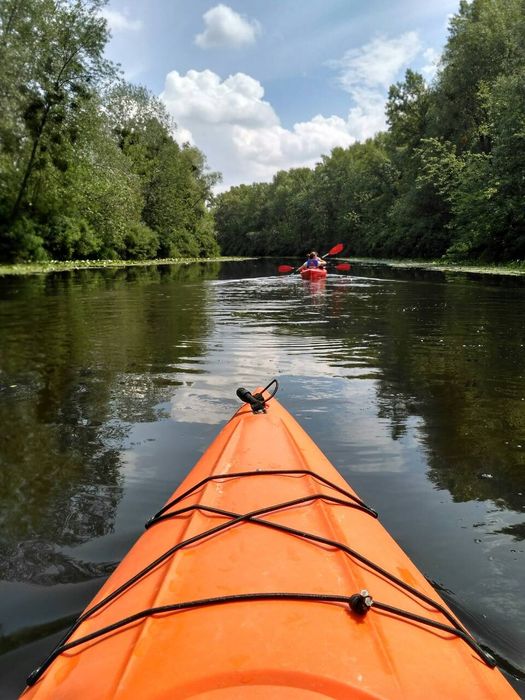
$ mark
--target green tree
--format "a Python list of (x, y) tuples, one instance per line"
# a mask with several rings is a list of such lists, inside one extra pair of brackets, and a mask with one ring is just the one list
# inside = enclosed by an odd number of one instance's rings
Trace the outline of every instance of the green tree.
[[(494, 229), (496, 233), (490, 245), (490, 256), (499, 259), (525, 259), (525, 183), (523, 174), (525, 170), (525, 56), (522, 66), (512, 74), (500, 76), (493, 86), (489, 103), (489, 118), (492, 124), (492, 181), (490, 185), (495, 191), (493, 199), (492, 215), (495, 225)], [(525, 9), (521, 26), (525, 29)]]
[(488, 133), (487, 96), (491, 86), (501, 74), (510, 74), (523, 64), (525, 47), (523, 41), (524, 17), (525, 9), (522, 0), (460, 0), (458, 13), (451, 18), (448, 39), (442, 57), (442, 67), (437, 81), (432, 113), (433, 132), (428, 135), (439, 136), (455, 144), (459, 153), (469, 150), (490, 152), (490, 137)]
[(212, 194), (212, 188), (218, 179), (218, 175), (207, 171), (205, 158), (197, 148), (187, 145), (180, 147), (174, 137), (176, 127), (162, 103), (143, 87), (121, 83), (108, 95), (108, 109), (113, 130), (119, 146), (131, 165), (132, 170), (140, 180), (143, 199), (142, 220), (158, 236), (159, 255), (171, 257), (216, 255), (218, 250), (208, 210)]
[(298, 168), (287, 171), (279, 171), (274, 177), (268, 191), (268, 200), (265, 207), (265, 214), (267, 218), (265, 249), (266, 254), (294, 254), (301, 253), (315, 245), (310, 214), (310, 192), (313, 179), (313, 171), (307, 168)]
[(59, 170), (66, 170), (69, 164), (62, 156), (62, 148), (65, 138), (74, 143), (77, 133), (77, 114), (83, 101), (90, 99), (96, 82), (113, 74), (114, 69), (104, 58), (103, 53), (107, 40), (107, 27), (99, 12), (102, 3), (98, 0), (67, 2), (63, 0), (56, 0), (50, 5), (51, 12), (45, 12), (49, 2), (34, 0), (24, 6), (35, 11), (39, 29), (32, 43), (33, 58), (29, 75), (21, 76), (27, 80), (21, 88), (24, 98), (20, 105), (25, 108), (22, 115), (26, 138), (22, 140), (17, 167), (18, 180), (14, 199), (9, 216), (11, 223), (16, 220), (24, 203), (30, 195), (29, 188), (33, 174), (49, 165)]
[(5, 0), (0, 5), (0, 58), (3, 68), (0, 89), (0, 257), (7, 260), (86, 257), (129, 258), (155, 257), (159, 252), (164, 255), (211, 255), (219, 253), (209, 207), (217, 175), (207, 171), (205, 158), (195, 147), (180, 147), (174, 138), (175, 127), (161, 102), (142, 87), (131, 86), (119, 80), (117, 68), (103, 57), (109, 31), (100, 11), (106, 0)]
[(388, 234), (380, 248), (385, 254), (397, 257), (436, 257), (444, 254), (450, 244), (450, 234), (447, 229), (450, 218), (450, 206), (439, 185), (432, 180), (427, 156), (431, 161), (435, 154), (427, 154), (428, 143), (429, 119), (434, 95), (421, 75), (411, 70), (407, 70), (404, 81), (391, 86), (386, 107), (387, 119), (390, 127), (386, 141), (388, 152), (395, 170), (395, 193), (387, 218)]
[(391, 202), (394, 182), (394, 172), (384, 144), (384, 138), (377, 137), (362, 144), (357, 143), (345, 149), (336, 147), (329, 156), (325, 156), (316, 168), (312, 194), (312, 217), (315, 237), (327, 246), (331, 245), (335, 239), (348, 243), (355, 254), (370, 254), (380, 247), (384, 232), (386, 213)]
[(229, 190), (216, 196), (213, 207), (213, 213), (216, 224), (218, 241), (223, 253), (229, 255), (264, 255), (266, 250), (266, 229), (272, 230), (272, 222), (267, 218), (266, 207), (269, 198), (270, 188), (270, 183), (256, 183), (252, 185), (241, 185), (233, 187)]

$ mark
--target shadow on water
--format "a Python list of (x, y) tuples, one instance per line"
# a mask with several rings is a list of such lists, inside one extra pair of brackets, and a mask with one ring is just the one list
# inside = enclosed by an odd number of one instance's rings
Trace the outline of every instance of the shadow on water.
[(140, 533), (143, 521), (166, 499), (238, 404), (234, 388), (280, 377), (282, 390), (279, 396), (363, 498), (380, 510), (382, 521), (463, 620), (512, 675), (524, 698), (525, 590), (525, 328), (522, 317), (525, 287), (520, 279), (354, 264), (350, 275), (330, 275), (324, 284), (312, 285), (292, 275), (276, 276), (276, 260), (78, 271), (0, 280), (0, 514), (1, 602), (0, 673), (6, 677), (13, 696), (66, 622), (81, 611)]

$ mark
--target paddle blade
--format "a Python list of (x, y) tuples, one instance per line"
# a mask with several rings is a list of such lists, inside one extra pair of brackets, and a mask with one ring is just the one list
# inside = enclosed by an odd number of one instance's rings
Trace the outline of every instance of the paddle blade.
[(340, 253), (344, 249), (344, 245), (343, 243), (339, 243), (332, 247), (327, 254), (328, 255), (336, 255)]
[(335, 269), (341, 271), (348, 271), (351, 269), (351, 265), (347, 263), (343, 263), (335, 265)]
[(280, 265), (278, 268), (278, 272), (281, 273), (286, 273), (291, 272), (295, 269), (291, 266), (287, 265)]

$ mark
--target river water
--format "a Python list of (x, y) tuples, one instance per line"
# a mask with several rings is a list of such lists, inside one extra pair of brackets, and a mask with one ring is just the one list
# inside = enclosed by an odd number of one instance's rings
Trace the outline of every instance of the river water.
[(495, 656), (525, 698), (525, 280), (518, 278), (430, 272), (356, 263), (349, 274), (329, 276), (325, 283), (307, 283), (294, 276), (277, 276), (272, 262), (253, 261), (81, 271), (0, 279), (0, 698), (15, 698), (29, 673), (88, 602), (140, 534), (144, 523), (165, 501), (239, 404), (234, 392), (239, 385), (251, 388), (279, 378), (279, 397), (367, 503), (379, 510), (381, 521), (479, 639)]

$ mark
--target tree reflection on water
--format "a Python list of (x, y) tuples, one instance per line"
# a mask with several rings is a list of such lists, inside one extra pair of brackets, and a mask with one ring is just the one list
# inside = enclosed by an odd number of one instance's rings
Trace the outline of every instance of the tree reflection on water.
[[(178, 363), (202, 352), (201, 339), (207, 328), (201, 287), (190, 283), (218, 275), (218, 265), (194, 265), (188, 268), (154, 267), (68, 273), (3, 280), (0, 332), (0, 420), (2, 427), (0, 458), (0, 556), (3, 561), (0, 580), (38, 583), (44, 586), (108, 575), (115, 564), (76, 560), (72, 549), (92, 539), (103, 537), (113, 531), (116, 509), (124, 491), (120, 450), (132, 424), (157, 419), (161, 413), (160, 402), (168, 400), (178, 382), (175, 376)], [(183, 301), (174, 294), (173, 276), (189, 284)]]

